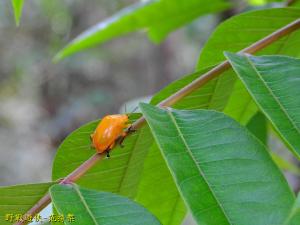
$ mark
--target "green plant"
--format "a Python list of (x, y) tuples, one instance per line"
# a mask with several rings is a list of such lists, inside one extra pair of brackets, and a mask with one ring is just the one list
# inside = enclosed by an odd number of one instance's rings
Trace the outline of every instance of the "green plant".
[[(34, 215), (39, 212), (52, 201), (59, 214), (80, 213), (78, 224), (117, 224), (180, 224), (187, 212), (191, 212), (197, 224), (220, 225), (224, 224), (245, 225), (253, 225), (253, 217), (257, 225), (283, 224), (288, 225), (300, 224), (300, 213), (299, 200), (291, 190), (278, 166), (299, 173), (298, 169), (268, 152), (265, 141), (267, 129), (259, 131), (265, 124), (253, 119), (259, 110), (262, 118), (270, 123), (298, 160), (300, 156), (300, 102), (297, 97), (300, 93), (300, 46), (300, 11), (297, 7), (283, 7), (256, 10), (236, 15), (218, 26), (202, 50), (195, 73), (183, 77), (175, 81), (153, 96), (150, 104), (140, 104), (142, 115), (133, 113), (130, 117), (136, 132), (126, 137), (123, 150), (115, 146), (110, 160), (104, 160), (106, 154), (97, 154), (89, 149), (90, 143), (89, 135), (93, 132), (99, 120), (84, 125), (69, 135), (60, 146), (54, 160), (52, 175), (54, 183), (34, 184), (0, 188), (0, 220), (5, 221), (4, 215), (11, 212)], [(130, 32), (146, 28), (152, 41), (161, 41), (169, 32), (202, 15), (227, 9), (231, 6), (223, 0), (205, 1), (158, 0), (138, 4), (123, 10), (107, 20), (91, 28), (75, 39), (56, 55), (55, 62), (76, 52)], [(19, 19), (22, 6), (21, 2), (13, 1), (16, 14)], [(150, 211), (154, 216), (141, 207), (124, 196), (136, 201)], [(287, 5), (296, 6), (300, 1), (289, 1)], [(112, 192), (123, 196), (118, 196), (106, 192)], [(249, 54), (265, 55), (255, 57)], [(15, 224), (26, 224), (21, 221)]]

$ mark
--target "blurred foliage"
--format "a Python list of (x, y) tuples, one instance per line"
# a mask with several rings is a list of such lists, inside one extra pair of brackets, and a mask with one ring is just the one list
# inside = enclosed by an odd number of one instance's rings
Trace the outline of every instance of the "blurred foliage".
[(19, 26), (20, 20), (22, 14), (22, 10), (24, 1), (22, 0), (11, 0), (12, 2), (13, 7), (14, 11), (14, 12), (15, 17), (16, 25)]
[(56, 55), (55, 62), (78, 51), (103, 43), (113, 38), (118, 37), (127, 33), (143, 29), (148, 31), (149, 38), (157, 43), (167, 36), (169, 32), (191, 21), (196, 18), (209, 13), (221, 11), (229, 8), (229, 4), (224, 0), (191, 0), (187, 1), (183, 0), (150, 0), (148, 1), (142, 1), (123, 9), (107, 19), (93, 26), (81, 34), (67, 45), (67, 46)]

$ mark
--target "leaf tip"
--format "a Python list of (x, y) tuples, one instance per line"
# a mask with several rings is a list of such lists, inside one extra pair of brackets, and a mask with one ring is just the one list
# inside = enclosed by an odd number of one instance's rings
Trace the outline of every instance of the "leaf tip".
[(13, 8), (15, 21), (16, 27), (19, 27), (22, 14), (23, 4), (23, 0), (18, 0), (20, 1), (14, 0), (12, 0), (12, 6)]
[(59, 62), (60, 61), (65, 58), (64, 49), (61, 50), (53, 57), (52, 62), (55, 64)]

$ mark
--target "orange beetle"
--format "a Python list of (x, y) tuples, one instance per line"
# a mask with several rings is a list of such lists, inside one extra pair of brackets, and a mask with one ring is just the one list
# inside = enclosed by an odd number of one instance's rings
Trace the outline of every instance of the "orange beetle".
[(127, 115), (119, 114), (115, 114), (117, 115), (108, 115), (104, 117), (98, 125), (96, 129), (93, 134), (91, 134), (92, 147), (95, 148), (98, 153), (102, 153), (106, 151), (107, 151), (107, 155), (109, 158), (109, 150), (111, 150), (114, 146), (117, 140), (121, 139), (120, 143), (122, 142), (122, 138), (124, 138), (127, 134), (128, 133), (124, 130), (129, 127), (130, 127), (130, 124), (128, 124), (129, 120)]

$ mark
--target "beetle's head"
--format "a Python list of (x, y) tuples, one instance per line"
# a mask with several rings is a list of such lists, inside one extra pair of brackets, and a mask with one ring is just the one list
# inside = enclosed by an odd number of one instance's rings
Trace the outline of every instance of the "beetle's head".
[(126, 124), (129, 122), (129, 118), (127, 114), (121, 114), (119, 118), (119, 119), (121, 123)]

